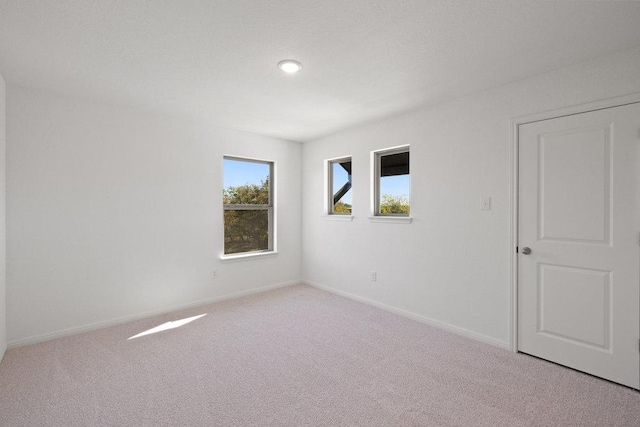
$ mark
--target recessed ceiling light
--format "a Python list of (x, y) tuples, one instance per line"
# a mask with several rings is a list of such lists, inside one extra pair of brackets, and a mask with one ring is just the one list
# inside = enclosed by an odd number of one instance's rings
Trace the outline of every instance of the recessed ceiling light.
[(278, 67), (283, 71), (286, 73), (291, 74), (301, 71), (303, 67), (301, 63), (297, 61), (288, 59), (290, 60), (283, 60), (278, 63)]

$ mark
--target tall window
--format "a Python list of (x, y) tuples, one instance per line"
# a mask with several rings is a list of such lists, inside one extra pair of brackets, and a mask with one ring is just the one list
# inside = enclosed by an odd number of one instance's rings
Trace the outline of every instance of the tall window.
[(374, 172), (374, 215), (387, 216), (408, 216), (410, 212), (410, 191), (409, 146), (405, 146), (379, 151), (373, 152)]
[(352, 169), (351, 157), (328, 161), (328, 175), (329, 179), (328, 186), (329, 190), (328, 194), (329, 200), (329, 214), (352, 214), (352, 181), (351, 177)]
[(262, 161), (230, 157), (224, 157), (223, 164), (224, 179), (223, 184), (224, 224), (224, 254), (234, 254), (251, 252), (272, 251), (274, 238), (273, 233), (274, 212), (273, 195), (273, 162)]

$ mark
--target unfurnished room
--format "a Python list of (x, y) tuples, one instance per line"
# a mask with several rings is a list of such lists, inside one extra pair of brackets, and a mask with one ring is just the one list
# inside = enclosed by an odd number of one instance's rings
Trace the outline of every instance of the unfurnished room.
[(0, 0), (0, 426), (640, 426), (640, 1), (442, 0)]

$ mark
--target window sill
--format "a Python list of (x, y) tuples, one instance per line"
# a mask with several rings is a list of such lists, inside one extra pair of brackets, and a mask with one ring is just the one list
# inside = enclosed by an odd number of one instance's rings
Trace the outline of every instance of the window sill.
[(369, 221), (379, 223), (388, 223), (409, 224), (412, 222), (412, 217), (390, 216), (369, 216)]
[(269, 251), (267, 252), (254, 252), (237, 254), (223, 255), (219, 256), (221, 262), (225, 263), (230, 262), (237, 262), (246, 261), (258, 258), (267, 258), (277, 256), (279, 252), (273, 251)]
[(322, 216), (324, 220), (335, 221), (344, 221), (348, 222), (353, 221), (354, 217), (353, 215), (339, 215), (333, 214), (331, 215), (324, 215)]

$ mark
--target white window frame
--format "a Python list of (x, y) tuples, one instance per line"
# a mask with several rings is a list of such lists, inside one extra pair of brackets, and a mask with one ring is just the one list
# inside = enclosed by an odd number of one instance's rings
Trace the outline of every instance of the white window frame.
[[(333, 186), (334, 182), (333, 171), (333, 165), (346, 161), (350, 161), (353, 168), (353, 161), (352, 156), (343, 156), (336, 158), (325, 160), (325, 184), (326, 182), (325, 191), (325, 207), (324, 211), (325, 215), (332, 216), (343, 217), (347, 218), (353, 216), (353, 203), (351, 213), (334, 212), (334, 201)], [(352, 183), (353, 180), (352, 173), (350, 182)], [(352, 190), (353, 186), (349, 189)]]
[(409, 214), (384, 214), (380, 213), (380, 189), (381, 167), (381, 160), (384, 156), (403, 153), (405, 152), (409, 153), (409, 162), (411, 165), (410, 145), (402, 145), (374, 151), (371, 152), (371, 192), (370, 219), (373, 222), (388, 222), (411, 223), (411, 168), (409, 164)]
[[(275, 161), (262, 159), (251, 158), (232, 155), (223, 155), (223, 161), (227, 159), (229, 160), (265, 164), (269, 165), (269, 200), (267, 204), (223, 204), (222, 239), (222, 250), (223, 254), (220, 256), (221, 260), (237, 260), (248, 259), (259, 256), (268, 256), (276, 254), (276, 238), (275, 234), (276, 228), (276, 221), (275, 200), (276, 196), (275, 187), (275, 182), (276, 178), (275, 173)], [(225, 247), (224, 242), (225, 238), (224, 225), (224, 212), (234, 210), (266, 210), (268, 213), (268, 248), (264, 250), (230, 253), (225, 253)], [(224, 181), (224, 169), (223, 171), (223, 183)]]

